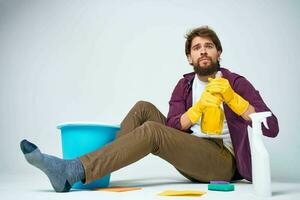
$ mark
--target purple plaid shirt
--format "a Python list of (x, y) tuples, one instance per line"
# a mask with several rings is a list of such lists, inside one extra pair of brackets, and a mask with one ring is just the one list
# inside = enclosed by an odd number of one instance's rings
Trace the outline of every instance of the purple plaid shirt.
[[(251, 156), (247, 127), (248, 125), (252, 126), (251, 121), (247, 121), (233, 112), (227, 105), (223, 103), (223, 106), (230, 134), (234, 150), (237, 168), (240, 175), (247, 180), (252, 181)], [(179, 80), (172, 94), (169, 104), (169, 110), (167, 118), (167, 126), (169, 126), (181, 130), (180, 118), (192, 105), (192, 85), (195, 74), (194, 72), (183, 75), (183, 78)], [(249, 102), (254, 107), (256, 112), (270, 111), (271, 110), (267, 107), (259, 93), (246, 78), (235, 73), (230, 72), (228, 69), (220, 68), (224, 78), (227, 79), (234, 90), (237, 93)], [(267, 118), (269, 129), (266, 129), (262, 124), (262, 130), (264, 135), (270, 137), (276, 137), (279, 131), (278, 122), (276, 117), (273, 113), (272, 116)], [(186, 132), (191, 132), (191, 130), (186, 130)]]

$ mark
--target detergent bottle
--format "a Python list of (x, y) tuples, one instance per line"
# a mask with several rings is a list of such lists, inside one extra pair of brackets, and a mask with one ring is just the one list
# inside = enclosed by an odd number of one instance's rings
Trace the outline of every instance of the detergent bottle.
[(260, 112), (258, 113), (254, 113), (249, 115), (252, 121), (252, 135), (248, 134), (250, 142), (251, 153), (252, 163), (252, 180), (254, 192), (257, 196), (268, 197), (272, 196), (271, 184), (270, 161), (268, 152), (264, 145), (262, 138), (263, 137), (262, 130), (262, 122), (266, 128), (269, 129), (267, 122), (267, 117), (271, 116), (271, 112)]
[[(218, 107), (210, 107), (206, 108), (204, 112), (202, 113), (201, 122), (201, 131), (204, 133), (212, 135), (217, 134), (215, 135), (220, 135), (222, 132), (224, 121), (224, 112), (221, 108), (220, 106)], [(215, 76), (215, 78), (219, 78), (223, 76), (222, 75), (221, 71), (218, 71)], [(223, 98), (219, 95), (217, 96), (221, 99)]]

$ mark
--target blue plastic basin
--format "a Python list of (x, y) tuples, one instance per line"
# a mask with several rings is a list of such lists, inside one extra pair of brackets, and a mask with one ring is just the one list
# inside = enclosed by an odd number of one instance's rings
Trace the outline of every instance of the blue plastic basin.
[[(62, 147), (63, 157), (65, 159), (73, 159), (98, 149), (113, 141), (116, 137), (116, 132), (120, 129), (118, 125), (114, 126), (115, 125), (107, 125), (91, 122), (70, 122), (68, 123), (63, 123), (58, 125), (57, 128), (61, 130)], [(109, 174), (88, 184), (83, 184), (80, 182), (75, 183), (71, 188), (80, 189), (90, 189), (107, 187), (109, 186), (110, 174)]]

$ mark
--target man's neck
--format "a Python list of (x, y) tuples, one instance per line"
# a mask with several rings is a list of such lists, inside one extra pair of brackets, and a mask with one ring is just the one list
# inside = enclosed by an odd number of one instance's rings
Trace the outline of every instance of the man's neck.
[(198, 79), (203, 82), (208, 82), (208, 78), (215, 78), (215, 76), (217, 72), (215, 72), (211, 75), (205, 76), (201, 76), (197, 74)]

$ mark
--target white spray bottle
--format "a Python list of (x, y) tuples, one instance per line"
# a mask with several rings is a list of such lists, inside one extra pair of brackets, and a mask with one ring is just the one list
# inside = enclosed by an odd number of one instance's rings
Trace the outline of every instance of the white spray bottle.
[(250, 143), (252, 163), (252, 180), (255, 194), (259, 196), (266, 197), (271, 197), (272, 195), (271, 185), (270, 162), (268, 151), (266, 149), (262, 140), (262, 135), (263, 137), (261, 123), (263, 123), (266, 128), (269, 129), (267, 122), (267, 117), (271, 116), (271, 112), (260, 112), (258, 113), (254, 113), (249, 115), (252, 121), (252, 134), (250, 138), (249, 136)]

